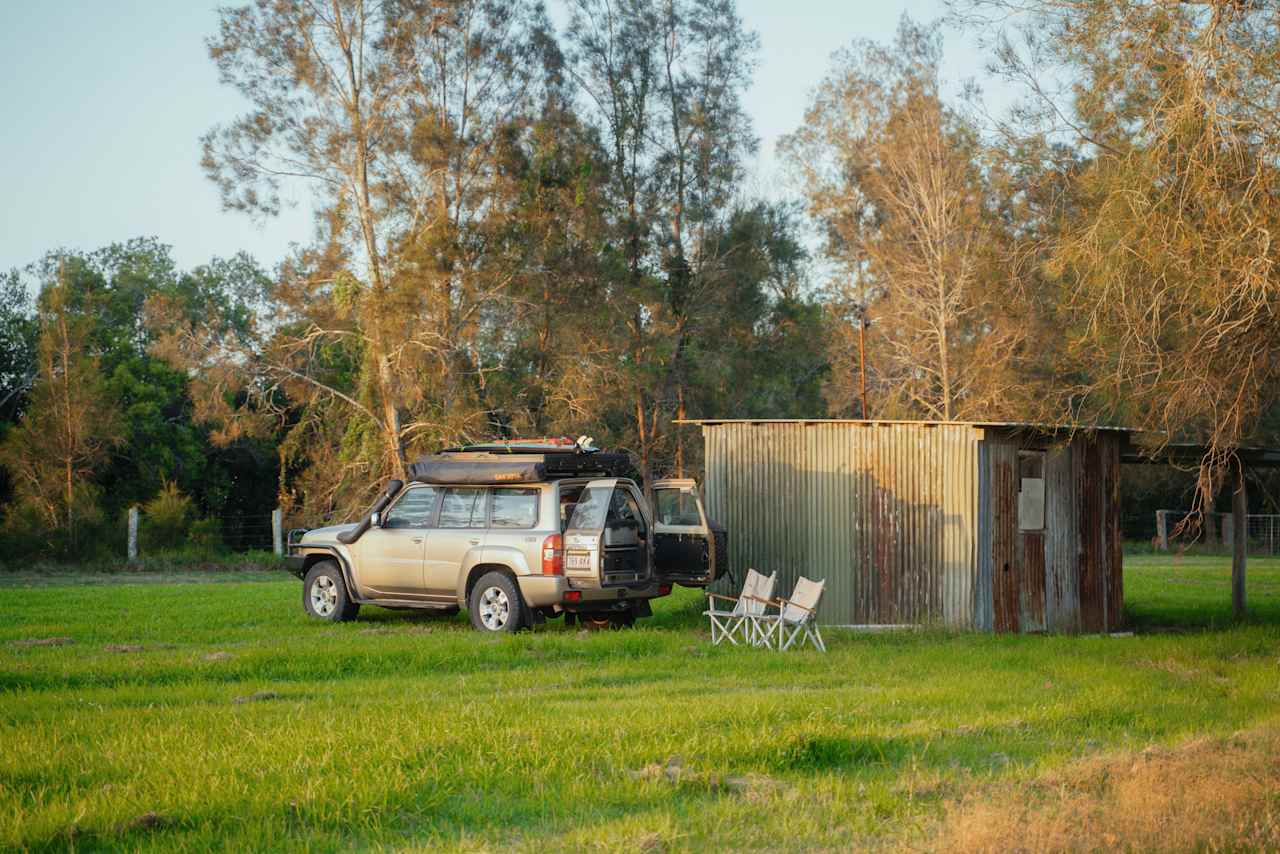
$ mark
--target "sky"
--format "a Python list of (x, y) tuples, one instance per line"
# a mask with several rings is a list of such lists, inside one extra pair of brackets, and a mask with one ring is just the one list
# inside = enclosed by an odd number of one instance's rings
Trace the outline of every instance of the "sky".
[[(65, 0), (43, 3), (0, 0), (0, 55), (5, 59), (0, 99), (0, 183), (0, 270), (25, 265), (53, 249), (89, 250), (134, 237), (153, 236), (172, 246), (177, 264), (186, 269), (244, 249), (269, 268), (286, 256), (290, 243), (307, 241), (312, 230), (305, 187), (291, 191), (296, 207), (265, 223), (222, 209), (217, 192), (199, 167), (199, 138), (213, 125), (231, 120), (246, 107), (239, 94), (220, 85), (204, 42), (217, 28), (216, 4), (192, 0)], [(753, 185), (774, 196), (788, 192), (775, 156), (776, 141), (800, 124), (809, 94), (828, 72), (832, 53), (859, 38), (889, 41), (903, 12), (922, 22), (943, 16), (942, 0), (739, 0), (740, 15), (760, 37), (761, 49), (755, 80), (744, 101), (761, 141), (753, 172)], [(945, 72), (951, 80), (980, 76), (984, 59), (969, 38), (948, 32)]]

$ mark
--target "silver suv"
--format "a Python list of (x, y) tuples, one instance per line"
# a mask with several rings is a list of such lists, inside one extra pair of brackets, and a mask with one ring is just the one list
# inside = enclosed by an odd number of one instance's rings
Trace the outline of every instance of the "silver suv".
[(630, 467), (625, 457), (561, 443), (525, 443), (460, 447), (421, 459), (410, 467), (410, 482), (393, 481), (361, 522), (310, 530), (290, 538), (289, 568), (304, 581), (303, 606), (314, 617), (336, 621), (353, 619), (362, 604), (453, 613), (467, 607), (475, 629), (509, 633), (556, 616), (598, 624), (627, 625), (651, 613), (649, 600), (669, 594), (673, 584), (701, 587), (716, 579), (725, 551), (724, 533), (708, 521), (694, 480), (659, 480), (652, 485), (656, 514), (635, 481), (617, 475)]

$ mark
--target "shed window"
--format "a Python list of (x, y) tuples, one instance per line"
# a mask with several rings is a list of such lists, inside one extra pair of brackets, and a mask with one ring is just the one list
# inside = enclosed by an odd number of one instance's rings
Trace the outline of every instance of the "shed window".
[(1024, 451), (1019, 453), (1019, 492), (1018, 503), (1019, 529), (1023, 531), (1042, 531), (1045, 526), (1045, 511), (1044, 451)]

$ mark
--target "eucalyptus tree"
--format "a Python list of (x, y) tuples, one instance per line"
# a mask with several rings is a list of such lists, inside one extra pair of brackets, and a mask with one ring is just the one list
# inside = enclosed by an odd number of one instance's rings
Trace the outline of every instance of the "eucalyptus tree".
[(205, 136), (203, 165), (229, 208), (260, 216), (277, 214), (290, 192), (302, 189), (315, 212), (316, 238), (281, 265), (269, 309), (254, 316), (247, 335), (227, 337), (219, 323), (173, 324), (162, 348), (172, 357), (200, 370), (219, 420), (252, 424), (277, 407), (282, 395), (294, 406), (292, 447), (315, 468), (313, 487), (340, 504), (356, 501), (378, 474), (402, 472), (411, 447), (445, 441), (486, 429), (484, 343), (495, 327), (486, 311), (505, 296), (520, 261), (506, 236), (516, 188), (508, 164), (523, 144), (557, 58), (542, 8), (535, 2), (391, 0), (260, 0), (221, 11), (220, 31), (208, 43), (222, 80), (249, 99), (251, 110)]
[(629, 401), (625, 411), (630, 426), (623, 441), (632, 443), (645, 478), (667, 463), (683, 469), (683, 443), (666, 426), (672, 416), (683, 416), (690, 340), (711, 331), (715, 290), (725, 287), (724, 247), (720, 240), (744, 175), (743, 160), (757, 144), (740, 99), (754, 67), (757, 38), (744, 27), (733, 0), (572, 0), (566, 49), (568, 73), (578, 87), (580, 110), (598, 130), (609, 163), (607, 197), (612, 220), (611, 251), (616, 259), (603, 303), (618, 331), (619, 386)]
[(993, 217), (985, 149), (972, 123), (945, 102), (940, 74), (941, 40), (937, 27), (921, 27), (904, 18), (893, 45), (860, 42), (836, 55), (834, 69), (816, 91), (801, 127), (782, 141), (780, 148), (800, 182), (809, 210), (825, 238), (825, 251), (844, 284), (837, 291), (870, 321), (873, 374), (878, 413), (946, 420), (967, 416), (986, 417), (1008, 407), (1018, 382), (1010, 363), (1018, 351), (1019, 331), (1001, 319), (1009, 312), (1000, 295), (991, 255), (1001, 236)]
[(1201, 2), (1153, 3), (1130, 0), (1100, 4), (1050, 0), (974, 0), (957, 4), (959, 17), (995, 33), (999, 71), (1025, 86), (1029, 97), (1014, 128), (1025, 139), (1067, 141), (1081, 152), (1082, 163), (1074, 177), (1071, 209), (1061, 209), (1045, 270), (1063, 282), (1077, 322), (1074, 339), (1081, 361), (1090, 365), (1092, 413), (1120, 418), (1168, 439), (1204, 439), (1209, 447), (1201, 467), (1201, 499), (1210, 499), (1233, 464), (1234, 450), (1257, 435), (1280, 392), (1280, 284), (1276, 239), (1280, 221), (1280, 2)]
[(60, 540), (73, 554), (85, 526), (101, 519), (93, 476), (107, 463), (109, 451), (123, 439), (124, 429), (119, 401), (111, 395), (97, 355), (89, 345), (93, 323), (91, 308), (77, 301), (68, 281), (67, 265), (80, 263), (81, 259), (58, 258), (43, 269), (35, 360), (35, 376), (21, 421), (6, 434), (0, 446), (0, 464), (7, 469), (13, 485), (16, 506), (6, 515), (9, 526), (29, 523), (28, 536), (51, 541)]

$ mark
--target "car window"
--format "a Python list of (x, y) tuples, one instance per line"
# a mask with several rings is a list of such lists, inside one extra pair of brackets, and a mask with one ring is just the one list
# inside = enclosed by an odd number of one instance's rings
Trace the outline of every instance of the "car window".
[(540, 490), (536, 488), (494, 488), (492, 494), (491, 526), (495, 528), (532, 528), (537, 524)]
[(440, 528), (484, 527), (484, 489), (459, 487), (447, 489), (444, 495), (438, 524)]
[(587, 488), (582, 491), (574, 508), (574, 512), (568, 528), (579, 530), (598, 530), (604, 527), (605, 518), (610, 506), (610, 498), (614, 491), (611, 486), (597, 486)]
[(430, 526), (435, 507), (438, 490), (433, 487), (415, 487), (408, 490), (386, 514), (383, 524), (383, 528), (424, 528)]
[(702, 524), (695, 497), (692, 493), (677, 489), (659, 489), (656, 494), (657, 518), (662, 524), (682, 526), (698, 526)]
[(629, 491), (619, 487), (614, 490), (606, 523), (606, 527), (612, 528), (625, 527), (633, 527), (643, 534), (645, 530), (644, 520), (634, 498)]

